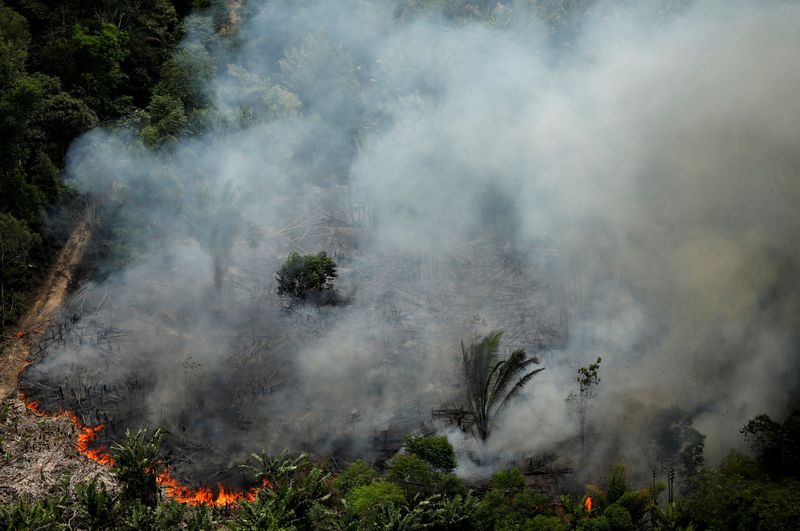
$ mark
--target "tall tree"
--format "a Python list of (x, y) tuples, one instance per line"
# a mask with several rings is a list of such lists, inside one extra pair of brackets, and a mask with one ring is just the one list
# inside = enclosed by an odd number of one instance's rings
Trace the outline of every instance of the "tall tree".
[(602, 360), (599, 356), (595, 362), (585, 367), (578, 368), (578, 376), (579, 392), (577, 406), (580, 423), (580, 431), (581, 449), (583, 450), (585, 446), (585, 428), (588, 409), (590, 399), (596, 396), (596, 389), (600, 382), (600, 378), (598, 373), (600, 364)]

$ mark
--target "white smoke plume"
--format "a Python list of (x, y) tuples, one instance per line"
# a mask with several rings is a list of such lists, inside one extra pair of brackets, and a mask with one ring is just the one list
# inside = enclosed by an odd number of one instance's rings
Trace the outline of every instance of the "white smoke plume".
[[(150, 151), (127, 127), (97, 129), (78, 139), (70, 151), (67, 175), (79, 190), (118, 208), (138, 252), (130, 266), (92, 287), (82, 303), (85, 321), (97, 307), (97, 321), (120, 329), (120, 344), (107, 349), (67, 346), (33, 367), (28, 379), (58, 386), (83, 366), (97, 385), (139, 378), (144, 389), (132, 416), (139, 422), (168, 425), (176, 442), (184, 433), (210, 456), (184, 465), (196, 478), (260, 449), (309, 446), (318, 452), (367, 453), (392, 429), (414, 430), (444, 404), (464, 404), (458, 342), (476, 331), (473, 315), (483, 316), (479, 330), (506, 329), (506, 348), (525, 347), (548, 367), (504, 416), (488, 443), (492, 452), (524, 456), (576, 446), (577, 424), (569, 395), (577, 390), (576, 369), (602, 355), (601, 382), (589, 413), (588, 460), (600, 467), (620, 458), (643, 470), (658, 466), (661, 422), (684, 422), (706, 435), (706, 462), (715, 463), (738, 441), (738, 428), (756, 413), (781, 416), (798, 396), (800, 229), (800, 32), (800, 7), (794, 2), (539, 2), (458, 3), (365, 0), (251, 1), (245, 6), (234, 35), (214, 36), (201, 14), (192, 19), (182, 51), (208, 61), (213, 72), (203, 89), (212, 106), (199, 120), (209, 129)], [(348, 305), (286, 309), (274, 292), (273, 273), (291, 250), (332, 253), (340, 264), (339, 288)], [(224, 270), (221, 293), (214, 290), (214, 264)]]

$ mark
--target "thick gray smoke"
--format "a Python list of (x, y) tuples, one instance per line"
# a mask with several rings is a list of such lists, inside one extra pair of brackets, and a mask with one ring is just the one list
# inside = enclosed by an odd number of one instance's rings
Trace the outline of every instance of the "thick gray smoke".
[[(431, 409), (463, 404), (459, 341), (493, 328), (506, 329), (504, 348), (525, 347), (548, 367), (511, 408), (487, 444), (492, 455), (527, 456), (560, 448), (580, 449), (574, 400), (576, 369), (602, 355), (601, 384), (588, 412), (587, 459), (599, 467), (621, 458), (647, 471), (683, 442), (663, 439), (689, 425), (706, 435), (706, 462), (718, 460), (738, 439), (738, 428), (756, 413), (780, 416), (798, 395), (800, 180), (800, 8), (794, 2), (554, 2), (518, 1), (458, 10), (454, 3), (353, 0), (277, 1), (247, 3), (233, 35), (214, 36), (202, 14), (193, 18), (182, 52), (214, 70), (203, 89), (211, 110), (192, 119), (211, 129), (149, 151), (129, 128), (97, 129), (77, 140), (70, 153), (68, 175), (81, 191), (117, 208), (138, 251), (129, 267), (79, 292), (70, 311), (82, 311), (85, 330), (28, 372), (30, 382), (57, 398), (56, 387), (103, 393), (104, 405), (87, 406), (89, 420), (117, 413), (119, 424), (167, 425), (185, 473), (201, 480), (261, 449), (304, 448), (347, 455), (372, 455), (389, 436), (429, 425)], [(339, 288), (349, 304), (331, 307), (287, 306), (274, 292), (274, 271), (289, 251), (330, 252), (340, 264)]]

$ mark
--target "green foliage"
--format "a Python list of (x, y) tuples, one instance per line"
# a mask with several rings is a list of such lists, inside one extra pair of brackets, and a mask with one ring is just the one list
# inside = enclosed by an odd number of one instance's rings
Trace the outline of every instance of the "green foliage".
[(132, 500), (136, 500), (149, 507), (155, 506), (158, 499), (157, 477), (166, 469), (161, 456), (161, 443), (165, 434), (160, 428), (149, 437), (146, 429), (140, 429), (135, 432), (127, 431), (123, 442), (111, 446), (111, 455), (114, 460), (112, 471), (122, 484), (123, 488), (122, 493), (123, 497)]
[(773, 477), (778, 478), (787, 477), (800, 478), (800, 410), (795, 410), (781, 423), (775, 422), (768, 415), (762, 414), (749, 421), (741, 430), (758, 460)]
[(142, 131), (142, 137), (148, 145), (154, 145), (162, 141), (167, 137), (174, 137), (178, 136), (186, 125), (188, 120), (182, 103), (179, 98), (169, 95), (165, 95), (155, 94), (148, 107), (149, 119), (150, 126)]
[(243, 502), (229, 526), (231, 529), (244, 531), (275, 530), (285, 530), (294, 529), (300, 521), (291, 507), (291, 500), (287, 497), (275, 496), (266, 491), (261, 491), (253, 502)]
[(386, 474), (386, 478), (390, 481), (402, 487), (408, 499), (412, 499), (416, 496), (426, 497), (432, 494), (436, 480), (435, 473), (431, 466), (416, 455), (406, 453), (397, 455), (392, 460)]
[(624, 507), (615, 503), (613, 503), (604, 510), (603, 514), (607, 520), (612, 531), (633, 531), (636, 527), (630, 512)]
[[(38, 1), (12, 2), (13, 8), (0, 4), (0, 168), (0, 213), (12, 216), (25, 225), (41, 245), (33, 245), (24, 268), (11, 275), (7, 269), (4, 273), (0, 333), (21, 315), (26, 293), (34, 288), (60, 242), (54, 236), (58, 231), (44, 230), (52, 221), (50, 212), (68, 195), (59, 175), (68, 148), (75, 138), (98, 123), (147, 106), (161, 77), (171, 75), (175, 70), (164, 67), (180, 37), (180, 19), (173, 4), (181, 6), (182, 15), (188, 10), (188, 1), (150, 0), (135, 2), (89, 0), (84, 2), (62, 2), (51, 5)], [(142, 123), (149, 129), (152, 145), (159, 144), (163, 138), (183, 130), (188, 119), (168, 99), (152, 102), (153, 124)], [(202, 84), (198, 74), (203, 72), (196, 61), (183, 70)], [(179, 53), (173, 62), (180, 64), (183, 58)], [(164, 92), (164, 97), (184, 97)], [(77, 202), (68, 208), (77, 209)]]
[(694, 526), (691, 522), (684, 526), (681, 522), (681, 518), (674, 502), (667, 505), (667, 507), (663, 510), (659, 507), (655, 506), (653, 511), (656, 527), (659, 531), (694, 531)]
[[(579, 386), (579, 394), (577, 398), (577, 410), (580, 421), (580, 434), (581, 448), (583, 451), (585, 444), (585, 430), (587, 417), (589, 406), (589, 400), (595, 396), (597, 387), (599, 385), (600, 379), (598, 372), (600, 364), (602, 360), (599, 356), (595, 362), (585, 367), (579, 367), (577, 379)], [(573, 394), (571, 398), (575, 398)]]
[(436, 494), (447, 496), (466, 495), (467, 490), (463, 483), (452, 474), (435, 470), (430, 464), (414, 454), (406, 453), (394, 456), (386, 473), (386, 478), (402, 487), (406, 495), (407, 500), (421, 499), (428, 498)]
[(611, 531), (611, 527), (606, 517), (604, 516), (600, 516), (595, 518), (581, 519), (577, 524), (576, 530), (581, 531)]
[(38, 235), (32, 232), (25, 223), (17, 219), (13, 215), (0, 213), (0, 332), (4, 329), (7, 322), (14, 322), (22, 312), (22, 304), (24, 300), (21, 293), (16, 293), (14, 289), (31, 265), (29, 261), (29, 255), (32, 248), (41, 241)]
[(245, 529), (268, 522), (277, 526), (288, 526), (309, 521), (312, 507), (326, 502), (331, 496), (331, 476), (329, 472), (311, 463), (305, 453), (293, 456), (285, 451), (277, 456), (261, 455), (253, 455), (256, 464), (243, 467), (256, 473), (256, 479), (269, 481), (269, 488), (260, 492), (256, 500), (244, 506), (237, 525)]
[(67, 528), (62, 521), (64, 499), (50, 499), (43, 501), (31, 501), (27, 499), (22, 499), (13, 505), (0, 508), (0, 528), (8, 530), (23, 531), (55, 530)]
[(335, 481), (335, 485), (341, 493), (346, 494), (353, 490), (354, 488), (366, 485), (371, 483), (377, 478), (378, 474), (373, 468), (363, 461), (360, 460), (353, 463), (345, 469), (341, 471)]
[(510, 529), (521, 528), (539, 513), (546, 512), (548, 507), (547, 500), (526, 485), (524, 476), (519, 469), (514, 468), (510, 470), (497, 472), (490, 479), (490, 488), (484, 496), (479, 505), (476, 516), (477, 523), (481, 529), (488, 529), (497, 528)]
[(128, 529), (132, 531), (159, 531), (167, 529), (183, 529), (193, 531), (203, 531), (216, 528), (212, 510), (204, 506), (195, 507), (169, 500), (160, 503), (155, 507), (144, 505), (138, 501), (128, 501), (123, 505), (125, 512), (113, 528)]
[(608, 504), (612, 504), (618, 500), (630, 489), (627, 477), (626, 469), (624, 464), (619, 463), (619, 464), (614, 465), (606, 489), (606, 496)]
[(297, 299), (304, 299), (312, 294), (328, 294), (329, 297), (321, 300), (328, 301), (335, 292), (333, 281), (337, 276), (337, 267), (335, 263), (325, 252), (321, 252), (316, 255), (301, 255), (296, 252), (291, 252), (276, 274), (277, 288), (278, 294), (290, 296)]
[(404, 445), (406, 451), (420, 458), (436, 468), (445, 472), (452, 472), (457, 466), (454, 449), (445, 436), (435, 436), (433, 437), (411, 437), (406, 439)]
[(545, 368), (539, 368), (526, 372), (532, 365), (540, 363), (536, 357), (528, 358), (525, 351), (521, 349), (513, 351), (507, 360), (499, 360), (497, 353), (503, 333), (501, 330), (495, 330), (483, 338), (466, 346), (462, 343), (463, 364), (468, 398), (471, 406), (478, 437), (485, 441), (489, 436), (494, 422), (513, 398), (520, 393), (533, 377)]
[(347, 505), (350, 511), (359, 518), (363, 519), (368, 517), (373, 513), (391, 505), (400, 504), (405, 501), (405, 495), (403, 489), (398, 485), (389, 481), (378, 481), (370, 484), (357, 487), (352, 490), (347, 496)]
[(532, 519), (528, 520), (525, 525), (525, 528), (531, 531), (568, 531), (568, 527), (561, 518), (554, 516), (537, 515)]
[[(450, 499), (436, 495), (420, 501), (412, 506), (405, 504), (394, 504), (383, 507), (378, 511), (370, 515), (369, 520), (372, 524), (371, 529), (415, 530), (420, 529), (454, 530), (469, 529), (474, 528), (474, 518), (477, 508), (477, 501), (469, 495), (465, 496), (458, 495)], [(366, 522), (362, 520), (356, 524), (362, 527)]]
[(600, 379), (598, 372), (602, 360), (599, 356), (596, 361), (588, 366), (578, 368), (578, 381), (581, 394), (586, 394), (591, 392), (591, 389), (599, 385)]
[(308, 523), (311, 529), (322, 531), (339, 531), (345, 529), (344, 519), (341, 514), (321, 503), (315, 503), (310, 509), (307, 517)]
[(161, 80), (154, 90), (155, 95), (167, 96), (179, 99), (186, 109), (203, 108), (209, 103), (203, 87), (214, 72), (214, 66), (210, 55), (206, 49), (196, 44), (179, 49), (164, 63)]
[(251, 455), (256, 465), (243, 465), (242, 468), (252, 471), (255, 475), (257, 480), (261, 481), (265, 479), (274, 484), (291, 481), (298, 472), (309, 465), (308, 455), (304, 453), (293, 456), (286, 449), (275, 457), (265, 453), (260, 455), (256, 454)]
[(108, 529), (114, 527), (114, 520), (117, 509), (117, 500), (115, 496), (107, 490), (105, 484), (95, 476), (92, 480), (77, 487), (76, 492), (82, 519), (90, 529)]
[[(650, 487), (634, 490), (630, 486), (625, 465), (620, 463), (613, 466), (605, 486), (586, 485), (586, 495), (592, 497), (594, 506), (591, 514), (604, 514), (611, 526), (625, 526), (628, 518), (634, 528), (643, 524), (645, 516), (651, 511), (654, 498), (664, 487), (660, 484)], [(582, 503), (574, 507), (571, 511), (574, 517), (580, 518), (586, 515)], [(612, 507), (610, 515), (604, 512)]]
[(678, 502), (679, 523), (683, 524), (694, 523), (698, 528), (770, 530), (800, 528), (800, 510), (795, 497), (800, 490), (800, 481), (789, 479), (770, 481), (766, 470), (754, 459), (732, 452), (718, 469), (703, 470), (690, 480), (687, 496)]

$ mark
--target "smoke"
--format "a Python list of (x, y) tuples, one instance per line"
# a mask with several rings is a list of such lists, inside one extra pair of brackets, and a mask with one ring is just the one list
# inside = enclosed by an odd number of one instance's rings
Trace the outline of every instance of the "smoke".
[[(78, 292), (69, 310), (84, 314), (72, 337), (26, 373), (26, 384), (55, 401), (68, 388), (67, 405), (127, 425), (166, 425), (181, 474), (199, 481), (233, 468), (254, 450), (308, 449), (348, 456), (373, 454), (406, 431), (431, 428), (430, 412), (444, 405), (464, 405), (458, 341), (493, 328), (506, 329), (504, 348), (526, 348), (548, 367), (507, 411), (489, 442), (489, 453), (532, 455), (561, 447), (578, 456), (575, 369), (603, 356), (598, 396), (590, 400), (587, 461), (599, 467), (621, 458), (643, 472), (675, 454), (674, 433), (692, 426), (706, 436), (706, 460), (714, 464), (738, 439), (738, 428), (758, 412), (780, 417), (798, 396), (799, 248), (793, 243), (800, 230), (800, 70), (794, 67), (800, 44), (800, 8), (794, 2), (628, 2), (459, 4), (355, 0), (247, 3), (233, 36), (216, 37), (202, 14), (192, 18), (181, 54), (214, 65), (202, 91), (212, 106), (192, 119), (209, 129), (150, 151), (128, 126), (93, 130), (74, 142), (66, 174), (79, 190), (119, 209), (135, 258), (127, 268)], [(340, 265), (339, 290), (349, 303), (332, 307), (288, 306), (274, 294), (273, 273), (290, 250), (330, 252)], [(102, 406), (85, 390), (105, 388)]]

